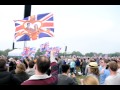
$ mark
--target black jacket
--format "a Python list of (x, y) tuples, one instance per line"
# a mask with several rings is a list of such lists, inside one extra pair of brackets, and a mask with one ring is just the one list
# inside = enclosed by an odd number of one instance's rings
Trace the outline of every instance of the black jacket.
[(29, 79), (29, 75), (25, 72), (21, 72), (23, 73), (15, 74), (13, 75), (20, 80), (20, 83), (24, 82), (25, 80)]
[(0, 70), (0, 85), (20, 85), (20, 80), (15, 77), (14, 77), (12, 73), (5, 71), (7, 70), (1, 69)]

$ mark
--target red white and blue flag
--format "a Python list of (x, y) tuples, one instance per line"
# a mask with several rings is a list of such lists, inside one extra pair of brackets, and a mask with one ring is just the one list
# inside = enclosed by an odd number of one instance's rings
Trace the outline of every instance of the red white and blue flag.
[(55, 47), (49, 47), (49, 42), (47, 42), (40, 45), (40, 52), (46, 51), (45, 52), (45, 54), (44, 55), (48, 57), (50, 56), (51, 49), (52, 50), (56, 51), (55, 52), (55, 56), (59, 56), (58, 55), (61, 49), (59, 46)]
[(49, 47), (46, 51), (45, 56), (48, 56), (49, 58), (51, 50), (54, 50), (55, 52), (55, 56), (59, 56), (58, 55), (61, 49), (60, 47)]
[(45, 43), (40, 45), (40, 52), (46, 51), (49, 47), (49, 42), (47, 42)]
[(24, 57), (29, 55), (30, 48), (29, 47), (25, 47), (22, 53), (23, 58)]
[(40, 14), (27, 17), (22, 20), (14, 20), (16, 29), (15, 30), (15, 40), (18, 41), (25, 41), (36, 40), (40, 38), (47, 37), (53, 37), (54, 35), (54, 31), (53, 14), (49, 13), (44, 13), (46, 14)]
[(37, 48), (33, 47), (31, 49), (30, 47), (29, 56), (31, 57), (35, 57), (36, 49)]
[(31, 47), (25, 47), (22, 53), (23, 58), (24, 57), (28, 56), (29, 57), (34, 57), (36, 52), (36, 48), (35, 47), (29, 48)]

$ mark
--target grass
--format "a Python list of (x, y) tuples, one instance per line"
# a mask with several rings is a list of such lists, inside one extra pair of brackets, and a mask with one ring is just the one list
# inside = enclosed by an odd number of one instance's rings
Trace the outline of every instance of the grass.
[[(78, 82), (78, 84), (80, 84), (80, 80), (78, 79), (82, 79), (86, 77), (82, 75), (76, 75), (76, 78)], [(81, 69), (76, 70), (79, 72), (80, 70)]]
[(76, 78), (78, 82), (78, 84), (80, 84), (80, 80), (78, 79), (82, 79), (86, 76), (78, 75), (77, 74)]

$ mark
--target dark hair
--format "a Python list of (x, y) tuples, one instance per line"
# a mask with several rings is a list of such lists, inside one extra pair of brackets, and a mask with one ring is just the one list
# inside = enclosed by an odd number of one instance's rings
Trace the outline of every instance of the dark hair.
[(110, 68), (109, 67), (109, 65), (107, 63), (106, 69)]
[(59, 59), (62, 59), (60, 58), (62, 57), (58, 56)]
[(115, 61), (111, 61), (110, 63), (109, 61), (109, 68), (113, 71), (117, 71), (118, 67), (117, 63)]
[(1, 58), (0, 59), (0, 68), (4, 69), (6, 65), (6, 60)]
[(65, 73), (69, 70), (67, 69), (70, 69), (70, 66), (68, 65), (62, 65), (62, 72)]
[(46, 73), (48, 70), (50, 66), (50, 60), (45, 56), (40, 56), (37, 60), (36, 64), (37, 64), (38, 71), (42, 73)]
[(58, 58), (56, 58), (54, 59), (58, 61)]
[(81, 62), (83, 62), (83, 59), (81, 59)]
[(29, 61), (29, 65), (28, 63), (29, 68), (33, 68), (34, 66), (34, 61)]

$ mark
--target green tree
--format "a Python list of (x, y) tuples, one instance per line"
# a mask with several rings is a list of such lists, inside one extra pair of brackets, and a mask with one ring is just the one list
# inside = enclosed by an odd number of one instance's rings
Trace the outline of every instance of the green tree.
[(86, 53), (85, 56), (91, 57), (95, 55), (93, 54), (97, 54), (93, 52), (89, 52), (91, 53)]
[(103, 55), (103, 53), (98, 53), (98, 57), (99, 56)]
[(59, 53), (59, 56), (64, 56), (64, 53)]
[(107, 54), (111, 57), (113, 57), (120, 56), (120, 53), (118, 52), (116, 52), (114, 53)]
[(8, 52), (13, 51), (11, 49), (8, 49), (4, 50), (4, 55), (7, 56), (8, 54)]
[(73, 50), (72, 55), (81, 56), (83, 56), (82, 53), (81, 53), (78, 51), (74, 51)]
[(4, 50), (0, 50), (0, 55), (8, 56), (7, 55), (9, 54), (7, 53), (13, 50), (9, 49), (5, 49), (7, 50), (2, 51)]
[(3, 55), (3, 51), (1, 49), (0, 51), (0, 55)]

